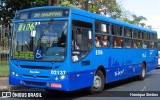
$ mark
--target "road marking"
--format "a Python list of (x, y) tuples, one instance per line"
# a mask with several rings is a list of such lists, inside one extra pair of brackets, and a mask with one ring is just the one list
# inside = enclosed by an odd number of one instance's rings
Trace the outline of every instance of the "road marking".
[(140, 91), (144, 91), (146, 89), (145, 85), (144, 88)]

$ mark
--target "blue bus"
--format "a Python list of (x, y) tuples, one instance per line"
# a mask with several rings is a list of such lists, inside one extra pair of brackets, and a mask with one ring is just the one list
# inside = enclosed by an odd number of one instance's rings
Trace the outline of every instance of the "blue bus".
[(105, 83), (108, 83), (124, 79), (135, 76), (142, 80), (145, 78), (146, 73), (156, 68), (158, 64), (157, 37), (156, 31), (151, 30), (140, 27), (127, 23), (96, 14), (91, 13), (86, 11), (74, 8), (64, 7), (48, 6), (43, 7), (39, 7), (22, 10), (16, 12), (13, 22), (11, 37), (10, 62), (9, 60), (10, 67), (9, 82), (10, 85), (19, 85), (28, 87), (41, 88), (48, 90), (71, 91), (86, 88), (93, 92), (98, 91), (103, 91)]

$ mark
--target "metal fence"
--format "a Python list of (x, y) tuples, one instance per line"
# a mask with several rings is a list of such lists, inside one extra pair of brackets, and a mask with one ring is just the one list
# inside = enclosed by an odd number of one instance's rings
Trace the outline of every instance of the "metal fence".
[(7, 62), (9, 58), (9, 48), (10, 46), (9, 47), (10, 33), (10, 26), (8, 25), (9, 26), (4, 26), (0, 25), (0, 62)]

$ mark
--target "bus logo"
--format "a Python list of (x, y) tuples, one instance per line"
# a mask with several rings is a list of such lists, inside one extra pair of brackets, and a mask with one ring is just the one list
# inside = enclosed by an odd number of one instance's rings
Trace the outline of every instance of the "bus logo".
[(30, 73), (33, 74), (39, 74), (41, 72), (37, 71), (34, 71), (30, 70)]

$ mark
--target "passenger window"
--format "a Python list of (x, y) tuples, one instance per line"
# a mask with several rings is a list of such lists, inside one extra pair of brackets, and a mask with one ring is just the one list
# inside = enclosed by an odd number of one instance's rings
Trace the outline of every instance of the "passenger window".
[(102, 43), (102, 47), (110, 47), (110, 37), (107, 35), (103, 35)]
[(97, 33), (101, 33), (101, 23), (97, 21), (95, 23), (95, 32)]
[(135, 39), (133, 42), (133, 48), (141, 48), (142, 44), (141, 40), (139, 40)]
[(113, 37), (113, 47), (116, 48), (122, 48), (123, 46), (123, 38), (119, 37)]
[(154, 35), (154, 41), (157, 41), (157, 35)]
[(142, 48), (145, 49), (149, 48), (148, 43), (148, 41), (142, 41)]
[(142, 36), (141, 31), (138, 31), (138, 39), (142, 39)]
[(95, 46), (98, 47), (102, 47), (101, 39), (101, 35), (96, 35), (95, 38)]
[(138, 32), (139, 31), (135, 30), (133, 32), (133, 38), (138, 38)]
[(131, 43), (131, 39), (129, 38), (125, 38), (124, 42), (125, 44), (125, 48), (131, 48), (132, 47)]
[(127, 37), (131, 37), (132, 33), (132, 29), (128, 28), (124, 28), (124, 36)]
[(153, 45), (155, 44), (154, 41), (150, 41), (149, 44), (149, 48), (154, 49), (155, 46)]
[(92, 47), (92, 24), (87, 22), (77, 21), (78, 20), (73, 20), (72, 24), (73, 22), (72, 39), (71, 45), (72, 49), (71, 47), (72, 53), (72, 60), (73, 62), (78, 61), (83, 58), (88, 54)]
[(120, 30), (118, 26), (116, 25), (112, 25), (112, 35), (118, 35)]
[(148, 33), (144, 32), (142, 34), (144, 40), (148, 40)]
[(155, 49), (159, 48), (157, 47), (157, 45), (158, 47), (157, 42), (154, 42), (155, 45), (154, 46)]
[(95, 23), (95, 32), (98, 33), (109, 34), (110, 32), (110, 24), (108, 23), (97, 21)]

